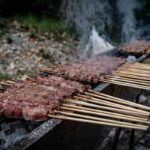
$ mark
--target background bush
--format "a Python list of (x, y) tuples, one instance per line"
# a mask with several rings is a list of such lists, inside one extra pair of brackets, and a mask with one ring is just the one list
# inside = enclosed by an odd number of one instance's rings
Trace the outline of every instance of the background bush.
[(0, 0), (0, 16), (4, 17), (8, 16), (8, 17), (13, 15), (20, 14), (29, 14), (31, 13), (35, 15), (40, 15), (48, 17), (55, 17), (55, 18), (60, 16), (59, 9), (61, 4), (61, 0)]

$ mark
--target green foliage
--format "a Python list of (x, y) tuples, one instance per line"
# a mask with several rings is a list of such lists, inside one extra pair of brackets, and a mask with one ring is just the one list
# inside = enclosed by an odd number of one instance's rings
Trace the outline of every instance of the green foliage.
[[(48, 32), (50, 36), (50, 38), (55, 38), (53, 39), (57, 38), (58, 40), (58, 38), (63, 39), (69, 37), (75, 37), (77, 36), (75, 32), (75, 30), (68, 25), (66, 23), (64, 20), (57, 19), (53, 19), (42, 17), (38, 17), (34, 15), (28, 15), (24, 16), (20, 15), (22, 16), (16, 16), (13, 18), (22, 24), (30, 28), (34, 28), (38, 30), (38, 32)], [(36, 33), (33, 33), (32, 36), (36, 36)]]
[(8, 74), (10, 73), (4, 72), (0, 72), (0, 80), (11, 80), (12, 79), (12, 75)]
[(2, 18), (0, 18), (0, 29), (4, 28), (6, 23), (6, 20)]

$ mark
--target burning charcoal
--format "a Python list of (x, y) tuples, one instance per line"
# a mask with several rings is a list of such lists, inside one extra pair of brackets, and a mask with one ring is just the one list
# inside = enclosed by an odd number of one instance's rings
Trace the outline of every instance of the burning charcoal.
[(24, 124), (27, 131), (30, 132), (34, 129), (38, 127), (41, 123), (42, 122), (38, 122), (28, 121), (24, 121), (24, 123), (22, 124)]
[(9, 128), (11, 129), (8, 129), (4, 131), (5, 135), (9, 135), (13, 133), (15, 130), (14, 128)]
[(48, 77), (49, 74), (47, 72), (43, 72), (39, 74), (41, 75), (39, 76), (44, 77)]
[(9, 130), (10, 128), (10, 126), (6, 123), (5, 122), (1, 124), (1, 130)]
[[(7, 123), (5, 122), (1, 124), (2, 128), (2, 130), (0, 132), (0, 148), (1, 150), (5, 150), (11, 148), (11, 146), (18, 142), (19, 141), (28, 133), (29, 133), (28, 128), (33, 129), (31, 130), (35, 129), (35, 125), (34, 127), (33, 124), (27, 123), (24, 121), (12, 121), (14, 122)], [(27, 126), (24, 125), (26, 124)]]

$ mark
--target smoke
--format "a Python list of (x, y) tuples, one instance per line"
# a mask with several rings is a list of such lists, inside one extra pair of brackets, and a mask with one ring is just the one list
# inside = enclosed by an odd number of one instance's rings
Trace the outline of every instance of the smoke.
[[(68, 23), (75, 27), (81, 37), (80, 41), (81, 57), (89, 57), (100, 53), (104, 53), (113, 48), (113, 47), (109, 42), (115, 41), (118, 45), (118, 42), (131, 42), (136, 40), (145, 39), (150, 39), (150, 23), (147, 23), (149, 19), (149, 11), (145, 11), (144, 7), (148, 8), (147, 4), (149, 0), (63, 0), (62, 5), (62, 9)], [(142, 13), (143, 9), (147, 15), (143, 15)], [(147, 16), (146, 23), (144, 19), (145, 19)]]
[(38, 123), (27, 121), (17, 120), (19, 121), (9, 121), (9, 123), (7, 122), (2, 122), (0, 125), (0, 150), (2, 150), (11, 149), (13, 146), (15, 144), (25, 137), (28, 133), (36, 128), (39, 124), (40, 123)]
[(96, 27), (93, 27), (91, 36), (90, 36), (88, 44), (87, 44), (84, 52), (83, 55), (84, 56), (90, 57), (91, 56), (100, 54), (105, 53), (109, 50), (114, 48), (113, 47), (113, 46), (103, 38), (100, 36), (98, 34), (95, 28)]
[[(63, 12), (65, 15), (67, 22), (68, 22), (73, 25), (74, 25), (78, 32), (81, 36), (80, 45), (81, 53), (82, 57), (90, 57), (89, 54), (92, 55), (90, 56), (106, 51), (111, 47), (106, 40), (110, 40), (109, 39), (107, 35), (106, 28), (111, 27), (112, 22), (112, 18), (111, 14), (112, 10), (111, 5), (110, 5), (108, 0), (64, 0), (62, 6)], [(98, 33), (98, 31), (101, 35), (101, 37)], [(89, 47), (91, 52), (89, 53)], [(106, 44), (103, 43), (106, 41)], [(105, 49), (104, 47), (105, 45)]]
[(141, 9), (143, 5), (139, 1), (135, 0), (118, 0), (117, 3), (117, 7), (118, 11), (120, 14), (120, 18), (122, 21), (122, 26), (121, 37), (122, 41), (127, 42), (129, 42), (137, 40), (139, 37), (139, 33), (138, 29), (137, 24), (138, 23), (136, 18), (135, 15), (135, 10), (137, 10)]

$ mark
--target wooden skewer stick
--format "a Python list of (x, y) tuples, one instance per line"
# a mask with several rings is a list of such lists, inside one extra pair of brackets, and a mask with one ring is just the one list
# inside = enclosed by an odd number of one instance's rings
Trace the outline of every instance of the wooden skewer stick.
[(139, 68), (127, 66), (125, 67), (119, 67), (117, 70), (118, 72), (121, 71), (119, 72), (124, 71), (130, 72), (129, 71), (134, 73), (141, 74), (145, 74), (150, 75), (150, 70), (144, 70), (144, 68)]
[(140, 74), (144, 73), (148, 73), (149, 75), (150, 70), (146, 68), (142, 67), (132, 66), (122, 66), (118, 68), (117, 71), (123, 71), (130, 70), (131, 72), (138, 71), (137, 73), (141, 73)]
[(138, 67), (142, 69), (143, 68), (150, 69), (150, 65), (149, 64), (137, 63), (126, 63), (124, 64), (120, 67), (127, 66), (132, 68), (137, 67)]
[(108, 117), (112, 119), (122, 119), (127, 121), (131, 121), (134, 122), (132, 121), (145, 124), (150, 124), (150, 122), (148, 121), (140, 120), (142, 119), (137, 117), (137, 119), (131, 118), (127, 115), (122, 116), (124, 117), (118, 116), (113, 116), (113, 114), (109, 114), (101, 113), (101, 111), (99, 112), (100, 111), (95, 112), (97, 111), (93, 111), (93, 109), (77, 106), (69, 105), (65, 105), (65, 104), (62, 106), (61, 107), (62, 110), (67, 110), (71, 111), (84, 113), (89, 114), (90, 114), (103, 117)]
[(149, 87), (150, 85), (145, 83), (140, 82), (142, 83), (138, 82), (124, 79), (111, 78), (107, 78), (102, 80), (108, 81), (106, 80), (112, 81), (116, 81), (125, 83), (130, 84), (132, 84), (144, 87), (149, 89)]
[(136, 84), (130, 83), (121, 82), (117, 81), (107, 80), (100, 80), (103, 82), (110, 83), (114, 84), (119, 85), (130, 87), (132, 87), (140, 89), (150, 90), (150, 87), (144, 86), (140, 86)]
[(141, 80), (141, 82), (133, 80), (134, 79), (129, 79), (121, 77), (115, 76), (117, 77), (114, 76), (112, 77), (107, 77), (106, 79), (117, 81), (129, 83), (138, 84), (136, 85), (150, 86), (150, 84), (148, 83), (142, 82)]
[(146, 125), (142, 125), (133, 123), (122, 122), (124, 121), (119, 121), (108, 119), (96, 117), (87, 115), (84, 115), (76, 113), (65, 111), (55, 111), (55, 113), (56, 113), (69, 116), (82, 118), (92, 120), (104, 122), (113, 123), (121, 125), (124, 125), (125, 128), (126, 124), (128, 126), (135, 126), (136, 125), (138, 127), (143, 127)]
[[(96, 121), (92, 120), (85, 119), (73, 117), (70, 117), (62, 115), (53, 115), (49, 114), (48, 116), (54, 118), (66, 120), (76, 121), (79, 122), (90, 123), (100, 125), (106, 125), (118, 127), (124, 127), (124, 126), (117, 124), (105, 122)], [(125, 126), (125, 128), (130, 128), (140, 130), (145, 130), (149, 127), (145, 126), (141, 127), (138, 126), (138, 128), (136, 125), (132, 127), (130, 126)]]
[(85, 106), (99, 109), (104, 110), (110, 111), (113, 112), (111, 111), (116, 112), (122, 114), (126, 114), (134, 116), (138, 116), (142, 117), (142, 116), (146, 118), (147, 121), (148, 116), (143, 116), (141, 113), (140, 115), (136, 113), (127, 111), (128, 110), (124, 110), (116, 108), (104, 106), (93, 104), (81, 101), (81, 100), (67, 99), (65, 99), (65, 102), (67, 102), (71, 103)]
[(145, 66), (131, 65), (124, 65), (120, 67), (121, 69), (121, 67), (125, 68), (129, 68), (138, 69), (142, 71), (142, 70), (146, 71), (150, 71), (150, 66)]
[(150, 71), (150, 68), (142, 66), (123, 66), (119, 68), (131, 68), (132, 69), (139, 70), (139, 72), (143, 71), (147, 72)]
[(150, 107), (146, 106), (136, 103), (126, 100), (112, 96), (99, 92), (91, 90), (87, 91), (89, 92), (85, 92), (85, 94), (95, 97), (100, 98), (104, 98), (110, 101), (116, 102), (122, 104), (128, 105), (129, 106), (138, 108), (143, 109), (149, 111), (150, 111)]
[(150, 66), (141, 66), (134, 64), (125, 64), (120, 67), (118, 68), (129, 68), (142, 70), (146, 71), (150, 71)]
[(144, 77), (148, 78), (149, 80), (150, 76), (150, 75), (146, 74), (139, 73), (140, 71), (137, 73), (132, 71), (128, 71), (127, 69), (125, 70), (121, 71), (123, 70), (116, 70), (114, 74), (114, 75), (122, 73), (121, 74), (133, 75), (138, 77), (139, 79), (141, 77), (142, 79), (142, 76), (144, 80)]
[(145, 76), (145, 74), (150, 75), (150, 71), (144, 70), (133, 68), (126, 67), (124, 68), (122, 67), (117, 70), (118, 71), (126, 71), (136, 73), (144, 74)]
[(115, 73), (114, 75), (122, 77), (130, 78), (135, 79), (141, 80), (150, 81), (150, 78), (146, 77), (136, 76), (138, 75), (134, 76), (136, 75), (131, 75), (127, 73)]
[(131, 75), (135, 75), (143, 77), (149, 77), (150, 79), (150, 75), (146, 74), (137, 73), (125, 71), (116, 71), (116, 73), (126, 73)]
[(122, 81), (108, 80), (109, 79), (101, 81), (103, 82), (110, 83), (114, 84), (119, 85), (130, 87), (138, 88), (141, 89), (150, 90), (150, 87), (149, 86), (145, 86), (132, 83), (130, 83)]
[(122, 66), (117, 69), (119, 70), (126, 69), (130, 69), (128, 68), (132, 69), (139, 70), (139, 72), (143, 71), (148, 72), (150, 71), (150, 69), (142, 67), (136, 66)]
[(124, 76), (124, 77), (116, 75), (109, 75), (105, 76), (105, 78), (116, 79), (120, 79), (124, 80), (131, 81), (139, 82), (144, 84), (144, 83), (148, 85), (150, 85), (150, 81), (148, 81), (143, 79), (137, 78), (139, 79), (133, 78), (132, 78)]
[[(53, 118), (67, 120), (79, 122), (88, 123), (99, 125), (105, 125), (117, 127), (124, 127), (118, 124), (116, 124), (105, 122), (103, 122), (91, 120), (78, 118), (74, 117), (70, 117), (62, 115), (50, 115), (52, 114), (48, 115), (48, 116)], [(147, 126), (141, 127), (137, 127), (136, 125), (132, 127), (130, 126), (125, 126), (124, 128), (134, 129), (139, 130), (145, 130), (149, 127)]]
[(123, 79), (111, 78), (107, 78), (102, 80), (108, 81), (112, 81), (113, 83), (113, 81), (120, 82), (128, 84), (131, 84), (136, 85), (140, 87), (140, 86), (144, 88), (144, 87), (148, 89), (150, 89), (149, 86), (149, 84), (147, 84), (140, 82), (142, 83), (139, 82), (127, 80)]
[(132, 63), (128, 62), (127, 62), (124, 64), (123, 65), (136, 66), (149, 67), (150, 67), (150, 64), (141, 63), (137, 62)]
[(115, 106), (113, 107), (123, 109), (136, 112), (140, 114), (142, 113), (146, 115), (150, 115), (150, 113), (148, 111), (135, 108), (134, 106), (134, 108), (130, 106), (124, 105), (126, 104), (120, 104), (115, 102), (114, 103), (112, 99), (112, 102), (110, 99), (109, 101), (107, 100), (108, 98), (107, 99), (103, 98), (101, 98), (92, 96), (92, 94), (88, 94), (90, 95), (79, 95), (79, 97), (83, 98), (87, 98), (93, 100), (94, 102), (98, 102), (96, 101), (101, 102), (102, 100), (103, 99), (104, 103), (107, 103), (109, 107), (112, 106), (110, 107)]
[(142, 113), (144, 115), (148, 115), (149, 117), (150, 113), (142, 110), (140, 110), (130, 107), (120, 104), (119, 104), (112, 102), (108, 101), (95, 98), (91, 97), (90, 97), (87, 95), (81, 95), (79, 96), (74, 96), (75, 99), (80, 99), (86, 101), (91, 102), (95, 104), (101, 104), (105, 106), (109, 106), (110, 108), (110, 106), (116, 108), (122, 109), (134, 112), (134, 113), (142, 115), (140, 114)]
[[(106, 122), (103, 122), (91, 120), (79, 118), (74, 117), (70, 117), (62, 115), (53, 115), (49, 114), (48, 116), (52, 118), (60, 119), (74, 121), (86, 123), (88, 123), (100, 125), (105, 125), (119, 127), (123, 127), (118, 124), (114, 124)], [(137, 127), (136, 125), (132, 127), (128, 126), (125, 126), (125, 128), (127, 128), (139, 130), (145, 130), (149, 127), (146, 126), (142, 127)]]
[(149, 73), (150, 70), (146, 68), (142, 67), (132, 66), (133, 67), (129, 66), (122, 66), (120, 67), (116, 70), (121, 71), (126, 70), (124, 71), (129, 70), (133, 71), (131, 70), (135, 71), (133, 70), (138, 71), (140, 71), (137, 73), (144, 73), (142, 72)]
[(141, 82), (134, 81), (123, 79), (112, 78), (108, 78), (109, 80), (122, 82), (134, 84), (136, 84), (140, 86), (150, 86), (150, 84), (145, 83)]
[(83, 105), (83, 106), (70, 103), (71, 104), (65, 103), (61, 105), (63, 107), (64, 106), (66, 107), (77, 108), (90, 111), (93, 112), (100, 113), (99, 115), (107, 117), (112, 117), (118, 119), (131, 119), (130, 121), (140, 120), (143, 121), (147, 121), (150, 119), (147, 117), (139, 116), (135, 117), (137, 116), (133, 116), (129, 114), (122, 114), (115, 112), (105, 110), (101, 110), (99, 109), (93, 108), (86, 106)]
[[(149, 116), (149, 112), (144, 111), (136, 109), (133, 108), (133, 110), (131, 107), (127, 107), (123, 105), (118, 104), (119, 105), (112, 104), (114, 103), (110, 104), (112, 103), (107, 101), (102, 101), (99, 99), (93, 98), (89, 98), (85, 96), (84, 97), (79, 98), (81, 97), (75, 97), (75, 99), (83, 99), (84, 98), (85, 101), (99, 105), (99, 104), (103, 106), (108, 106), (109, 107), (121, 109), (129, 112), (133, 114), (139, 115), (142, 116)], [(120, 107), (118, 106), (120, 105)]]
[(135, 65), (144, 66), (150, 67), (150, 64), (140, 63), (136, 62)]

